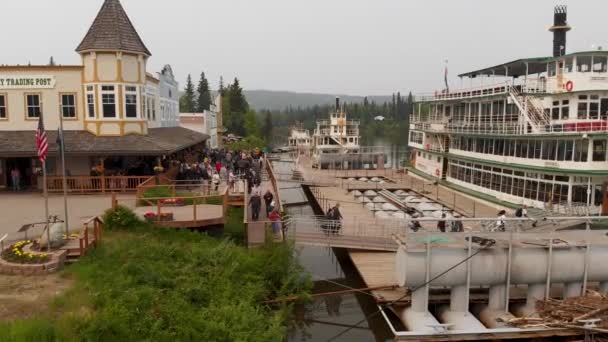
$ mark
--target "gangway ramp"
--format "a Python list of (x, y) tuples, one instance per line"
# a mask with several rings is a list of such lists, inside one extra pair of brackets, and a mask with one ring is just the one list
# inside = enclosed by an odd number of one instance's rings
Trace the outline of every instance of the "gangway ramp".
[(342, 229), (337, 222), (332, 220), (328, 220), (321, 216), (311, 216), (309, 217), (291, 217), (286, 221), (287, 229), (287, 237), (299, 244), (317, 246), (367, 250), (380, 251), (388, 251), (393, 252), (397, 250), (398, 244), (395, 239), (397, 231), (388, 230), (381, 234), (366, 234), (365, 230), (357, 229)]

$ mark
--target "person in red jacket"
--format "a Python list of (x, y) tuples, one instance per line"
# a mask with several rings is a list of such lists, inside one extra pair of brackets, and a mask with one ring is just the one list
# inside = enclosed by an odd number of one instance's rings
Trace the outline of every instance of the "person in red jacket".
[(216, 160), (215, 167), (217, 174), (220, 174), (221, 168), (221, 162), (218, 160), (217, 162)]
[(280, 236), (281, 240), (282, 239), (281, 218), (280, 214), (276, 208), (274, 208), (271, 213), (270, 212), (269, 218), (272, 223), (272, 227), (274, 235), (276, 236)]

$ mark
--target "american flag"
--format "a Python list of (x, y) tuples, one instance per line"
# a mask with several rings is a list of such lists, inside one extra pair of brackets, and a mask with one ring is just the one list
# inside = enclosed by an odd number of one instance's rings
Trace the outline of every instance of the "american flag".
[(37, 153), (38, 157), (41, 162), (45, 162), (47, 156), (48, 150), (48, 142), (46, 132), (44, 128), (43, 118), (40, 114), (38, 127), (36, 133), (36, 139)]

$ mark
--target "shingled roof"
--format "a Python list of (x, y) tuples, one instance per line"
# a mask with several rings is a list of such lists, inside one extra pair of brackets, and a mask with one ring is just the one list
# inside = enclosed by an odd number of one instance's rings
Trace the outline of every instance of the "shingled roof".
[[(182, 127), (169, 127), (165, 128), (152, 128), (148, 130), (148, 135), (131, 134), (117, 137), (98, 137), (86, 131), (64, 131), (64, 138), (66, 154), (71, 155), (128, 155), (149, 156), (168, 155), (203, 142), (209, 138), (207, 134), (198, 133)], [(27, 157), (36, 155), (35, 131), (0, 131), (0, 157)], [(56, 130), (48, 130), (47, 134), (49, 143), (49, 154), (56, 155), (58, 151)]]
[(123, 8), (119, 0), (105, 0), (95, 20), (84, 38), (76, 50), (78, 52), (93, 50), (114, 50), (141, 53), (151, 57), (150, 52), (144, 44)]

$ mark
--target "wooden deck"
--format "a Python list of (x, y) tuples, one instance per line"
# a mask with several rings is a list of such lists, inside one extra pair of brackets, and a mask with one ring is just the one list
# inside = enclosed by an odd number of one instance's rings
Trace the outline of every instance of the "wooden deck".
[(64, 245), (58, 249), (67, 251), (66, 257), (68, 262), (73, 262), (86, 255), (90, 249), (98, 247), (101, 242), (103, 233), (103, 223), (100, 218), (96, 216), (84, 221), (82, 230), (78, 233), (78, 237), (68, 239)]
[[(203, 227), (224, 224), (225, 220), (223, 206), (221, 205), (215, 205), (200, 204), (196, 205), (188, 205), (173, 207), (163, 206), (160, 213), (169, 213), (173, 214), (173, 220), (160, 222), (164, 227), (183, 228), (188, 228)], [(135, 208), (134, 212), (143, 220), (146, 213), (156, 213), (158, 208), (155, 206), (144, 206)]]
[[(397, 280), (395, 274), (395, 253), (384, 253), (353, 250), (348, 252), (352, 261), (367, 287), (375, 287), (389, 285), (397, 285)], [(401, 299), (402, 301), (406, 293), (405, 288), (399, 288), (392, 290), (375, 290), (370, 292), (376, 297), (377, 302), (389, 302)]]

